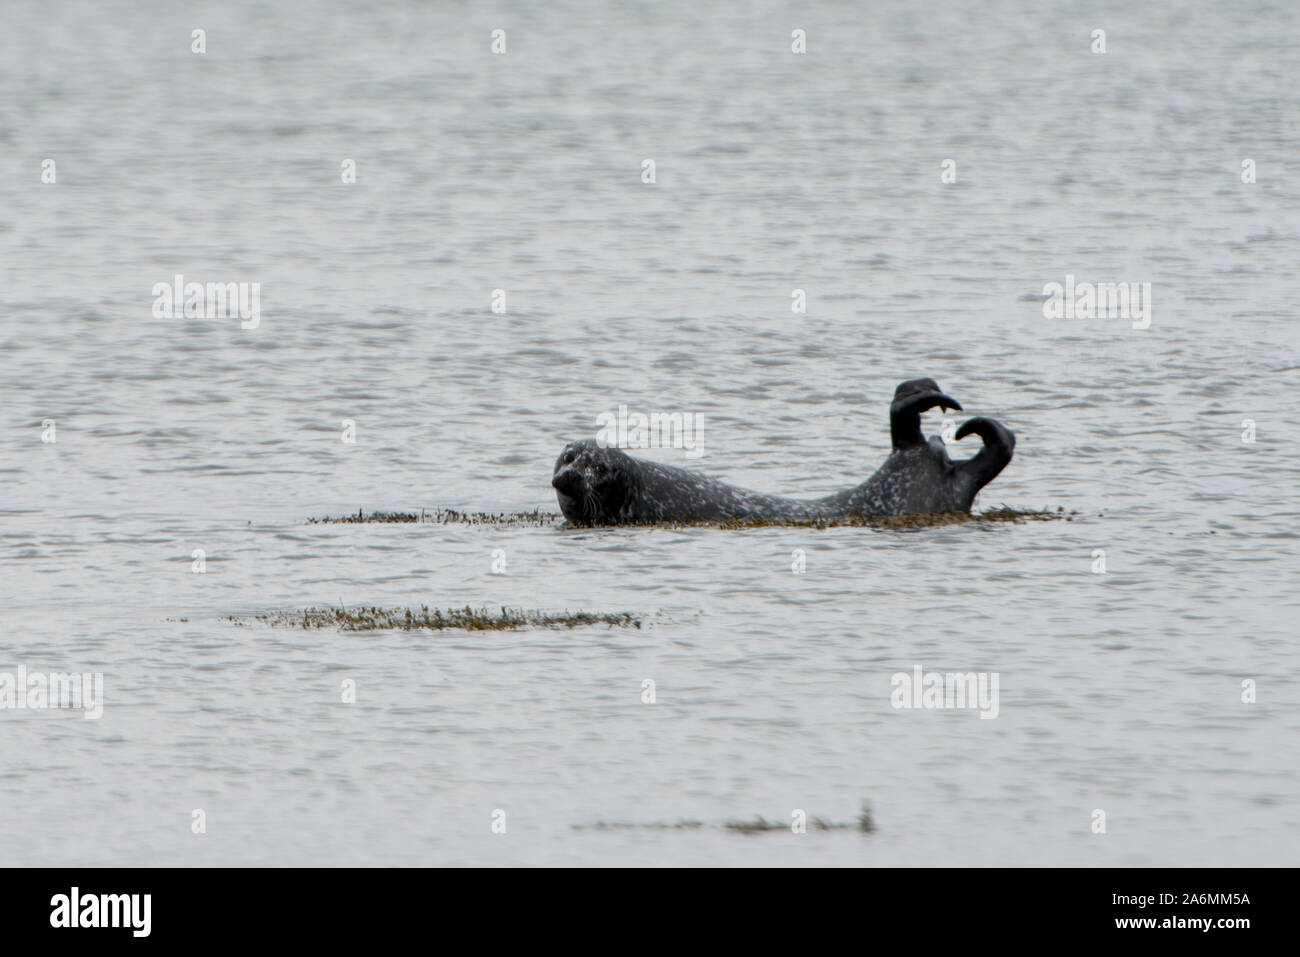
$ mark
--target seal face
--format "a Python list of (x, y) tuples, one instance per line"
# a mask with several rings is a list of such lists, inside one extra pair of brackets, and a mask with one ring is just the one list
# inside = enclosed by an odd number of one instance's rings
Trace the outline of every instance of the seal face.
[(621, 524), (632, 520), (629, 506), (633, 503), (636, 493), (635, 475), (640, 464), (617, 448), (603, 448), (592, 439), (568, 444), (556, 461), (552, 482), (562, 512), (567, 520), (576, 524)]
[(592, 439), (569, 443), (556, 461), (552, 482), (564, 518), (576, 525), (595, 525), (732, 520), (788, 522), (820, 518), (832, 520), (851, 517), (968, 512), (978, 491), (996, 477), (1012, 458), (1016, 437), (995, 419), (972, 417), (956, 431), (956, 439), (979, 434), (985, 446), (971, 459), (953, 462), (938, 436), (926, 440), (920, 429), (920, 414), (934, 407), (961, 410), (961, 404), (943, 392), (932, 378), (903, 381), (897, 388), (890, 412), (892, 452), (880, 468), (862, 485), (820, 499), (801, 501), (741, 489), (684, 469), (635, 459), (615, 447), (602, 447)]

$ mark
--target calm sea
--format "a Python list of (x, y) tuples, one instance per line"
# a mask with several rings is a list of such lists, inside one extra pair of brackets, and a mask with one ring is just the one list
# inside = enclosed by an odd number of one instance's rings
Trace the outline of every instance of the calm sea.
[[(226, 4), (196, 14), (161, 3), (13, 4), (0, 43), (0, 671), (103, 673), (103, 714), (0, 710), (0, 822), (8, 864), (1295, 865), (1300, 862), (1298, 711), (1300, 352), (1300, 54), (1295, 4), (1071, 4), (749, 3), (725, 13), (708, 4)], [(888, 454), (887, 405), (897, 382), (932, 375), (973, 414), (993, 415), (1018, 434), (1016, 457), (976, 506), (1061, 510), (1073, 520), (901, 530), (837, 528), (571, 530), (517, 525), (309, 525), (308, 518), (377, 510), (556, 511), (550, 467), (566, 440), (594, 435), (602, 411), (687, 412), (704, 417), (702, 457), (662, 448), (639, 453), (775, 494), (819, 496), (863, 481)], [(273, 628), (242, 617), (316, 606), (469, 606), (642, 613), (642, 629), (350, 633)], [(922, 671), (998, 674), (999, 711), (893, 708), (892, 675)], [(154, 284), (185, 281), (259, 284), (259, 324), (154, 315)], [(1149, 327), (1118, 318), (1045, 318), (1044, 285), (1071, 282), (1150, 283)], [(728, 822), (855, 821), (866, 804), (876, 829), (738, 834)]]

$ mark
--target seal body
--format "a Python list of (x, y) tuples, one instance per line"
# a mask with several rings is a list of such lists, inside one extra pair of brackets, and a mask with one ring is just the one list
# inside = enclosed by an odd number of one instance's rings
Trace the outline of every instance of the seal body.
[(973, 458), (954, 463), (940, 438), (925, 439), (920, 430), (920, 413), (936, 406), (961, 410), (960, 404), (940, 391), (933, 379), (916, 379), (899, 384), (891, 410), (892, 453), (867, 481), (854, 488), (815, 500), (790, 499), (742, 489), (681, 468), (635, 459), (616, 447), (602, 447), (592, 439), (568, 444), (557, 459), (552, 480), (561, 510), (571, 524), (610, 525), (728, 520), (786, 522), (878, 516), (968, 512), (978, 492), (1010, 462), (1015, 444), (1014, 434), (993, 419), (975, 416), (959, 428), (956, 439), (977, 433), (985, 445)]
[(986, 445), (973, 459), (955, 462), (950, 458), (942, 440), (935, 436), (926, 442), (893, 451), (876, 473), (858, 487), (819, 500), (821, 514), (836, 517), (937, 514), (969, 511), (979, 490), (996, 476), (1011, 459), (1015, 442), (1014, 435), (994, 419), (980, 417), (969, 420), (955, 433), (958, 440), (970, 434), (980, 434)]
[(676, 467), (635, 459), (616, 447), (602, 447), (594, 440), (584, 440), (568, 444), (557, 460), (552, 482), (563, 515), (574, 524), (604, 525), (733, 520), (801, 521), (815, 516), (814, 505), (738, 488), (705, 476)]

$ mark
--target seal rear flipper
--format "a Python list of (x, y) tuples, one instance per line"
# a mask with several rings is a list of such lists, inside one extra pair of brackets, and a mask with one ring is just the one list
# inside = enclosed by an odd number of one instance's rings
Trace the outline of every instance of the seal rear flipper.
[(956, 400), (941, 391), (934, 379), (923, 378), (903, 382), (897, 388), (890, 412), (892, 445), (897, 450), (924, 443), (920, 427), (920, 414), (935, 407), (962, 411), (962, 406)]
[(961, 485), (961, 495), (965, 510), (969, 509), (977, 493), (1000, 473), (1012, 459), (1016, 440), (1014, 434), (994, 419), (983, 417), (974, 417), (962, 424), (955, 434), (957, 441), (971, 434), (979, 434), (985, 446), (972, 458), (955, 463), (954, 469)]

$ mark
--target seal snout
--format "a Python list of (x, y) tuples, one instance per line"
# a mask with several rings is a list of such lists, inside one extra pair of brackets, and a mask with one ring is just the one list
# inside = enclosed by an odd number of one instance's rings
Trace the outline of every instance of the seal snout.
[(583, 483), (583, 477), (577, 469), (571, 468), (565, 468), (555, 474), (552, 481), (552, 485), (559, 493), (573, 497), (581, 490)]

